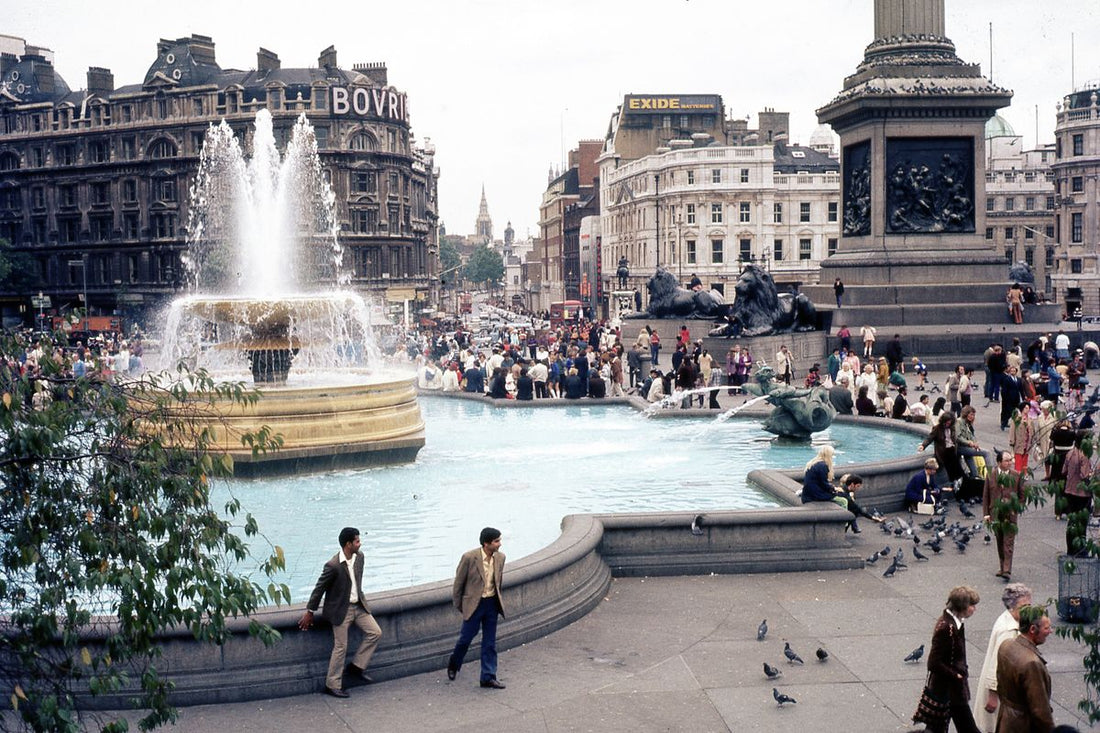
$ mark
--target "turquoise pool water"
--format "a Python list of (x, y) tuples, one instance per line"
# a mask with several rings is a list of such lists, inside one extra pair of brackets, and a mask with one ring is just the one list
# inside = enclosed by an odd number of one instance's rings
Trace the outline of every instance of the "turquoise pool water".
[[(805, 444), (777, 440), (748, 418), (716, 423), (711, 419), (647, 419), (629, 407), (580, 404), (550, 409), (494, 409), (480, 402), (427, 397), (420, 400), (426, 424), (426, 443), (414, 464), (316, 475), (228, 483), (216, 491), (232, 491), (256, 517), (266, 539), (285, 548), (288, 572), (279, 580), (290, 585), (295, 602), (306, 601), (324, 562), (337, 551), (337, 534), (344, 525), (359, 527), (367, 562), (363, 585), (369, 592), (452, 578), (460, 553), (476, 546), (480, 529), (488, 524), (503, 531), (503, 549), (511, 562), (547, 546), (559, 536), (562, 517), (571, 513), (765, 508), (776, 505), (773, 499), (745, 483), (746, 473), (755, 468), (801, 468), (826, 440), (836, 445), (839, 463), (864, 462), (913, 454), (917, 442), (910, 434), (837, 424)], [(257, 553), (265, 551), (260, 540), (252, 541)]]

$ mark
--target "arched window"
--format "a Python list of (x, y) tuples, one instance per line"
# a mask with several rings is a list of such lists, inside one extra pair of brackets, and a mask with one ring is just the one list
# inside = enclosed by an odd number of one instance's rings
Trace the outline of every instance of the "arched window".
[(149, 157), (156, 159), (176, 157), (177, 153), (177, 146), (170, 140), (162, 138), (153, 142), (149, 148)]
[(20, 169), (20, 159), (19, 155), (13, 152), (0, 153), (0, 171), (8, 171)]
[(358, 132), (351, 137), (349, 144), (350, 150), (363, 151), (372, 151), (376, 149), (376, 143), (372, 135), (366, 132)]

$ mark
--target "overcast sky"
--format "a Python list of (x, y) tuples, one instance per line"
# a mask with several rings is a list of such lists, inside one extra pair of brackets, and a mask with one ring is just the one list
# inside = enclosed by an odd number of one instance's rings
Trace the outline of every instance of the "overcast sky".
[[(253, 69), (259, 46), (277, 52), (284, 67), (315, 66), (320, 50), (334, 44), (344, 69), (355, 63), (385, 61), (391, 84), (408, 94), (414, 135), (437, 146), (441, 217), (450, 233), (472, 233), (483, 183), (498, 238), (510, 219), (519, 237), (537, 233), (538, 207), (548, 171), (578, 139), (604, 138), (610, 116), (626, 93), (718, 93), (730, 115), (753, 118), (764, 106), (791, 113), (792, 141), (806, 143), (816, 126), (815, 109), (830, 101), (856, 67), (873, 35), (873, 0), (774, 0), (762, 4), (719, 0), (407, 0), (307, 3), (189, 0), (174, 3), (124, 0), (0, 0), (0, 31), (54, 50), (57, 70), (74, 90), (84, 88), (89, 65), (111, 68), (118, 86), (140, 82), (155, 58), (157, 39), (202, 34), (214, 38), (218, 63), (224, 68)], [(1100, 78), (1100, 3), (1095, 0), (947, 0), (947, 31), (963, 61), (978, 62), (989, 76), (989, 23), (994, 23), (993, 80), (1015, 91), (1013, 105), (1002, 113), (1031, 148), (1036, 137), (1036, 106), (1039, 141), (1053, 140), (1055, 104), (1076, 85)], [(1075, 74), (1071, 76), (1071, 33), (1075, 33)]]

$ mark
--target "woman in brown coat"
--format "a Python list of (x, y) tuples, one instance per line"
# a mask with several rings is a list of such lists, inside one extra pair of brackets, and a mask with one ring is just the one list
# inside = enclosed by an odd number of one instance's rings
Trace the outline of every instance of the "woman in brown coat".
[[(950, 592), (945, 609), (934, 628), (927, 664), (928, 672), (927, 687), (936, 698), (949, 700), (949, 719), (953, 720), (958, 733), (980, 733), (969, 706), (970, 693), (969, 689), (964, 620), (973, 615), (980, 598), (976, 590), (967, 586), (958, 586)], [(925, 720), (928, 733), (946, 733), (949, 720), (943, 720), (942, 725)]]

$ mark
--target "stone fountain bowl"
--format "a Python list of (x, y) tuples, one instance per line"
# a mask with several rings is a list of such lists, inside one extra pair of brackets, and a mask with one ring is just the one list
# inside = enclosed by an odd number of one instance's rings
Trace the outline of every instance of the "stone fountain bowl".
[(311, 320), (343, 315), (353, 312), (362, 306), (362, 302), (355, 294), (334, 292), (279, 296), (270, 298), (249, 296), (205, 295), (189, 296), (182, 304), (183, 313), (212, 323), (248, 327), (256, 337), (286, 334), (292, 321)]

